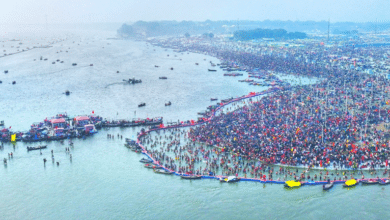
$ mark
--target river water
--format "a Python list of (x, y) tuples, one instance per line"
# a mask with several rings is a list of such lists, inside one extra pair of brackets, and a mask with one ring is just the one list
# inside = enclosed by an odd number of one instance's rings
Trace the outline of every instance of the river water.
[[(0, 153), (0, 158), (6, 158), (11, 151), (14, 155), (5, 166), (0, 166), (0, 219), (266, 219), (296, 218), (305, 219), (341, 219), (362, 218), (383, 219), (389, 216), (387, 208), (390, 189), (379, 185), (344, 189), (339, 184), (328, 192), (323, 192), (320, 186), (306, 186), (293, 190), (284, 190), (283, 185), (242, 182), (234, 184), (222, 184), (215, 180), (206, 179), (195, 181), (182, 180), (176, 176), (157, 175), (138, 162), (143, 156), (130, 151), (123, 146), (124, 140), (107, 138), (107, 134), (119, 134), (134, 139), (140, 128), (114, 129), (100, 130), (98, 134), (85, 140), (74, 140), (74, 148), (70, 148), (73, 160), (65, 150), (68, 145), (57, 142), (46, 143), (49, 149), (42, 150), (42, 155), (37, 151), (26, 152), (26, 147), (39, 145), (18, 142), (14, 148), (8, 143)], [(203, 111), (211, 104), (210, 97), (221, 99), (245, 95), (253, 91), (257, 92), (268, 88), (239, 83), (238, 80), (247, 78), (247, 73), (242, 77), (224, 77), (222, 71), (208, 72), (209, 62), (220, 63), (216, 58), (194, 53), (177, 53), (140, 42), (108, 39), (115, 36), (115, 30), (120, 26), (110, 25), (100, 29), (79, 27), (76, 31), (70, 27), (48, 31), (31, 27), (10, 30), (1, 27), (0, 45), (2, 54), (55, 42), (48, 48), (39, 48), (0, 58), (0, 114), (0, 120), (4, 120), (7, 127), (20, 131), (27, 130), (31, 124), (65, 111), (70, 115), (95, 114), (111, 119), (127, 119), (163, 116), (165, 123), (171, 121), (197, 119), (197, 112)], [(122, 84), (122, 79), (134, 78), (143, 80), (141, 84), (133, 85)], [(50, 161), (53, 149), (55, 162), (60, 162), (59, 166)], [(147, 105), (141, 109), (136, 106), (142, 101)], [(159, 76), (167, 76), (168, 80), (159, 80)], [(65, 90), (70, 90), (70, 96), (64, 96)], [(169, 101), (173, 102), (170, 107), (163, 104)], [(303, 83), (309, 83), (310, 79), (303, 79)], [(43, 158), (49, 161), (43, 166)], [(65, 63), (56, 62), (57, 58)], [(40, 60), (41, 56), (49, 60)], [(10, 71), (4, 75), (3, 70)], [(10, 83), (16, 81), (15, 86)], [(9, 41), (13, 39), (22, 41)]]

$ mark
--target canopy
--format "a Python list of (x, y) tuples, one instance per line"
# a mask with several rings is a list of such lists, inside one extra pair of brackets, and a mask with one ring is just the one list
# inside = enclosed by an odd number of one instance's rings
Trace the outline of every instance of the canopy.
[(50, 121), (52, 124), (57, 123), (65, 123), (65, 119), (61, 118), (59, 119), (51, 119)]
[(87, 116), (79, 116), (75, 117), (75, 119), (76, 121), (89, 120), (89, 117)]
[(348, 186), (350, 186), (356, 184), (357, 181), (354, 179), (350, 179), (352, 180), (348, 180), (344, 183)]
[(300, 184), (302, 183), (298, 182), (291, 180), (292, 181), (287, 181), (284, 183), (290, 187), (298, 187), (302, 185)]

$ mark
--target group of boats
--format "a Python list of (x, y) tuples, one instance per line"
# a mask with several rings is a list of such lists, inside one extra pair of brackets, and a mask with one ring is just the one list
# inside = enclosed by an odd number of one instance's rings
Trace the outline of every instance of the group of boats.
[(130, 120), (132, 121), (122, 119), (122, 120), (103, 121), (102, 122), (101, 126), (104, 127), (126, 127), (145, 126), (158, 125), (163, 123), (163, 118), (161, 117), (154, 117), (156, 118), (152, 118), (140, 119), (141, 118), (135, 119)]
[[(344, 188), (348, 188), (356, 186), (360, 183), (362, 183), (362, 185), (376, 185), (374, 184), (382, 185), (386, 185), (390, 184), (390, 179), (373, 179), (363, 180), (359, 181), (355, 179), (351, 179), (346, 181), (345, 181), (343, 185)], [(285, 188), (298, 188), (307, 183), (302, 183), (298, 181), (290, 180), (292, 181), (286, 181), (284, 185)], [(333, 181), (329, 181), (322, 186), (324, 191), (329, 190), (334, 187), (335, 182)]]

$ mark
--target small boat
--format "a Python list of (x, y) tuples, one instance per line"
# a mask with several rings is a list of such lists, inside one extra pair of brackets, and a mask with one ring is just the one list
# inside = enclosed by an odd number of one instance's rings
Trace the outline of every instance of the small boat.
[(221, 183), (222, 182), (229, 182), (227, 183), (237, 182), (241, 179), (235, 176), (230, 176), (226, 178), (222, 177), (219, 179)]
[(137, 106), (140, 107), (146, 106), (146, 104), (145, 103), (141, 103)]
[(173, 70), (173, 67), (169, 68), (172, 70)]
[(168, 103), (165, 103), (165, 106), (170, 106), (171, 104), (170, 100)]
[(155, 168), (154, 172), (160, 174), (171, 175), (175, 172), (171, 171), (168, 171), (161, 169), (158, 170), (156, 169)]
[(163, 76), (161, 77), (158, 78), (160, 79), (167, 79), (167, 77)]
[(142, 163), (153, 163), (153, 160), (144, 158), (143, 158), (139, 161)]
[(72, 63), (72, 66), (76, 66), (78, 64), (76, 63)]
[(390, 184), (390, 179), (385, 179), (387, 180), (381, 180), (377, 183), (380, 185), (385, 185)]
[(12, 85), (16, 84), (16, 81), (14, 81), (13, 80)]
[(218, 70), (212, 69), (208, 69), (208, 71), (212, 72), (216, 72)]
[(93, 64), (90, 64), (90, 66), (93, 66)]
[(217, 101), (219, 99), (217, 98), (210, 98), (211, 101)]
[(351, 180), (347, 180), (345, 183), (344, 185), (343, 183), (343, 187), (352, 187), (358, 185), (359, 182), (358, 181), (354, 179), (349, 179)]
[(200, 64), (196, 63), (194, 64), (198, 65)]
[(201, 176), (185, 176), (181, 175), (182, 180), (183, 179), (187, 179), (191, 180), (196, 179), (201, 179)]
[(298, 181), (290, 180), (292, 181), (286, 181), (284, 185), (285, 188), (297, 188), (301, 187), (302, 184)]
[(65, 95), (68, 95), (66, 96), (70, 95), (70, 91), (68, 90), (66, 90), (65, 93)]
[(144, 166), (145, 168), (154, 169), (164, 169), (160, 166), (155, 164), (145, 164)]
[(55, 64), (57, 62), (52, 62), (52, 64)]
[(360, 182), (364, 185), (371, 185), (378, 184), (378, 180), (374, 179), (369, 179), (371, 180), (364, 180)]
[(45, 144), (44, 146), (32, 147), (27, 147), (28, 152), (29, 151), (34, 150), (38, 150), (47, 148), (47, 147)]
[(8, 72), (8, 70), (5, 70), (4, 73), (7, 74)]
[(323, 190), (328, 190), (332, 188), (334, 184), (334, 182), (330, 182), (324, 185), (323, 186)]

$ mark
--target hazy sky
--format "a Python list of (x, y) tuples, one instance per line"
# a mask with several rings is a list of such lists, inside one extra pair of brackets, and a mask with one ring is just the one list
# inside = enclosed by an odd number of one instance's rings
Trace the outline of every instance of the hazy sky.
[(207, 19), (214, 20), (288, 20), (297, 21), (311, 20), (318, 21), (331, 19), (331, 22), (342, 21), (353, 21), (357, 22), (376, 21), (390, 21), (390, 0), (268, 0), (190, 0), (77, 0), (2, 0), (0, 4), (0, 24), (30, 24), (45, 23), (45, 14), (49, 23), (80, 23), (103, 22), (130, 22), (140, 20), (144, 20), (148, 21), (155, 20), (188, 20), (203, 21)]

